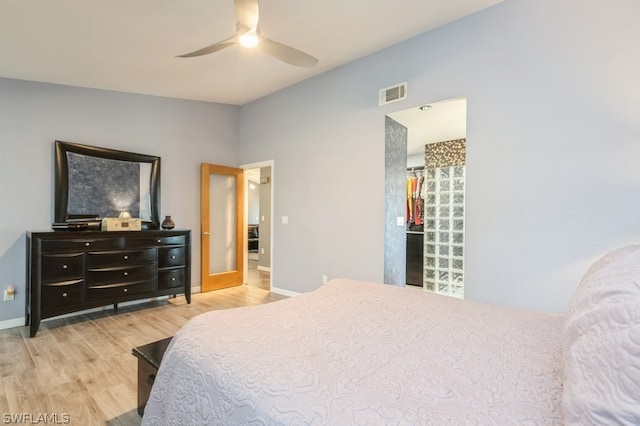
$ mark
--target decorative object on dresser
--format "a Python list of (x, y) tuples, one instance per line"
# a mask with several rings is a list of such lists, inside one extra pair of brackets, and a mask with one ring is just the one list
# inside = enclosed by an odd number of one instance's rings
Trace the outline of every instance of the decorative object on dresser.
[(161, 225), (162, 229), (170, 230), (174, 228), (175, 226), (175, 222), (170, 215), (167, 215), (163, 221)]
[(101, 231), (141, 231), (141, 220), (138, 218), (127, 218), (123, 219), (119, 217), (117, 218), (103, 218), (101, 224)]
[(35, 337), (42, 319), (112, 304), (115, 310), (120, 302), (170, 295), (184, 294), (187, 302), (191, 302), (190, 260), (191, 256), (191, 230), (148, 230), (139, 232), (121, 231), (104, 232), (98, 231), (74, 232), (27, 232), (27, 281), (28, 295), (26, 307), (26, 325), (30, 325), (30, 336)]

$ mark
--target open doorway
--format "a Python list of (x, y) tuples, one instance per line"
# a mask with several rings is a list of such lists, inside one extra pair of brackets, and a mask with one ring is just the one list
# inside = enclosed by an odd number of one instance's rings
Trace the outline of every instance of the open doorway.
[(272, 188), (273, 162), (264, 162), (241, 166), (245, 171), (245, 203), (246, 243), (245, 284), (249, 286), (271, 290), (272, 220)]
[[(386, 173), (387, 220), (397, 218), (396, 225), (404, 225), (403, 231), (397, 227), (387, 227), (385, 235), (385, 252), (393, 253), (392, 247), (398, 255), (393, 258), (385, 259), (385, 280), (397, 285), (407, 284), (421, 287), (425, 290), (456, 297), (464, 298), (464, 232), (466, 161), (466, 98), (455, 98), (419, 106), (389, 114), (386, 119)], [(406, 270), (399, 270), (400, 264), (405, 264)]]

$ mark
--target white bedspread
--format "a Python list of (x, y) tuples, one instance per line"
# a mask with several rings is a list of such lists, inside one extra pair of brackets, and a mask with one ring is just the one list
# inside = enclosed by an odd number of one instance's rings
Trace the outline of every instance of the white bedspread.
[(492, 306), (440, 296), (419, 290), (345, 280), (334, 280), (314, 292), (269, 304), (206, 313), (194, 318), (175, 336), (162, 362), (143, 419), (143, 425), (257, 424), (340, 425), (355, 424), (516, 425), (562, 424), (561, 396), (562, 392), (561, 315), (539, 313)]

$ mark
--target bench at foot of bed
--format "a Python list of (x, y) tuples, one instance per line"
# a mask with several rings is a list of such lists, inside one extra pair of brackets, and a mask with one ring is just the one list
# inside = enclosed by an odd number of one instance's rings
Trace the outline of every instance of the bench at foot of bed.
[(141, 417), (144, 413), (144, 409), (149, 398), (151, 389), (163, 356), (172, 338), (172, 336), (164, 339), (134, 348), (131, 353), (138, 358), (138, 386), (137, 390), (138, 398), (138, 412)]

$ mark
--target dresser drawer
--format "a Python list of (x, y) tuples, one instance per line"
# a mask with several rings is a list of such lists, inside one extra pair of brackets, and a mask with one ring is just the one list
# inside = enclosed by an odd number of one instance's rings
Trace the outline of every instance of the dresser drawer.
[(173, 236), (151, 236), (147, 237), (143, 236), (137, 236), (134, 238), (128, 238), (126, 242), (127, 247), (137, 247), (160, 246), (184, 245), (186, 240), (184, 235), (177, 235)]
[(182, 247), (162, 248), (158, 248), (158, 267), (162, 268), (166, 267), (179, 266), (183, 266), (185, 263), (185, 248), (183, 245)]
[(42, 311), (46, 313), (48, 311), (71, 306), (80, 305), (83, 303), (84, 285), (84, 280), (71, 280), (62, 282), (46, 284), (42, 285), (41, 292), (41, 297)]
[(152, 297), (156, 282), (156, 278), (151, 279), (135, 281), (124, 283), (104, 284), (106, 285), (91, 286), (87, 288), (87, 298), (88, 302), (96, 302), (105, 301), (106, 304), (110, 301), (116, 300), (146, 293), (150, 293), (147, 296)]
[(92, 286), (98, 284), (119, 283), (147, 279), (155, 279), (157, 276), (157, 267), (155, 263), (150, 264), (130, 266), (122, 266), (102, 268), (88, 268), (86, 278), (88, 285)]
[(185, 283), (185, 268), (173, 268), (159, 271), (158, 276), (158, 288), (161, 290), (168, 290), (168, 289), (184, 287)]
[(124, 238), (112, 238), (87, 237), (82, 238), (63, 240), (42, 240), (42, 252), (47, 252), (66, 251), (64, 252), (83, 250), (110, 249), (118, 249), (124, 247)]
[(150, 249), (132, 250), (109, 251), (99, 252), (89, 252), (87, 255), (87, 264), (88, 268), (101, 268), (113, 266), (122, 266), (146, 264), (156, 262), (157, 258), (157, 248), (148, 248)]
[(74, 278), (82, 278), (84, 275), (84, 253), (66, 253), (62, 254), (47, 254), (41, 256), (41, 279), (43, 282), (58, 281)]

